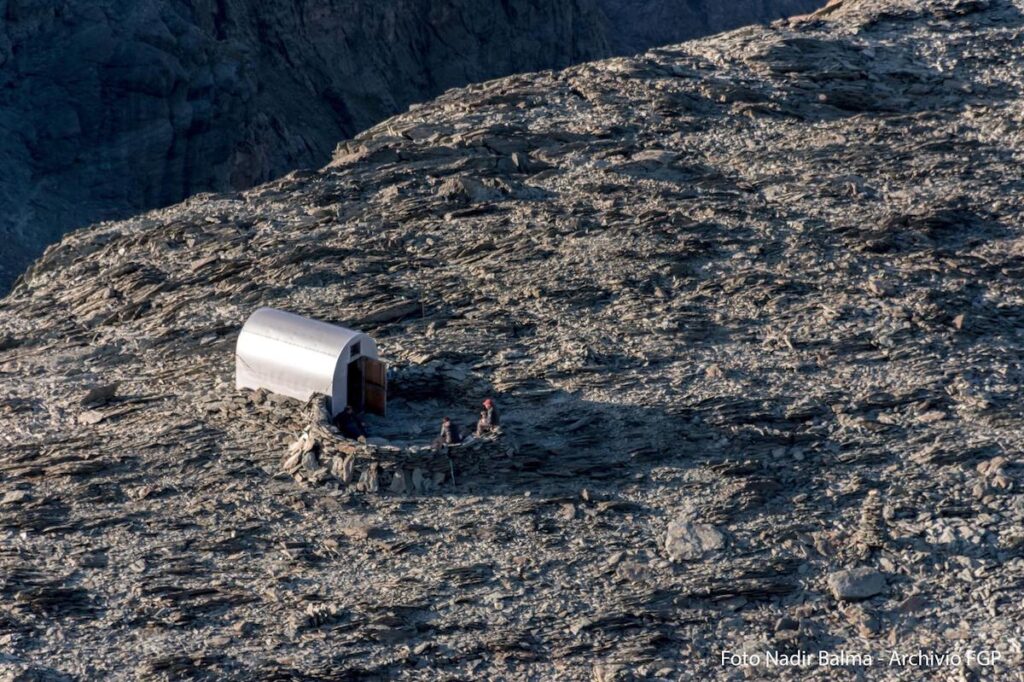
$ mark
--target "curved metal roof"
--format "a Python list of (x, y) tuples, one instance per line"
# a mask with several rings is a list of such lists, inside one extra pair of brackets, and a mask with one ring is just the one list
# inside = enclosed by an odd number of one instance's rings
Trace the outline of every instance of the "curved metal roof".
[(338, 404), (345, 405), (345, 364), (351, 360), (350, 347), (360, 341), (359, 355), (377, 358), (376, 343), (368, 336), (360, 332), (279, 310), (263, 307), (253, 313), (242, 328), (236, 346), (236, 388), (264, 389), (301, 400), (306, 400), (316, 393), (328, 395)]
[(243, 327), (242, 333), (255, 335), (276, 343), (281, 343), (337, 358), (346, 346), (360, 337), (370, 338), (360, 332), (343, 327), (307, 318), (285, 311), (269, 308), (260, 308), (251, 315)]

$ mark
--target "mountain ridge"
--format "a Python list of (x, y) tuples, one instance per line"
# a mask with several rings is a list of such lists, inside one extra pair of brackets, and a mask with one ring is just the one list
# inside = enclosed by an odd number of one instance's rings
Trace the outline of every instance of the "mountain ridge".
[[(999, 0), (847, 0), (820, 17), (745, 29), (640, 54), (454, 89), (341, 144), (330, 164), (238, 193), (196, 196), (180, 205), (70, 233), (35, 263), (0, 305), (0, 376), (10, 392), (2, 401), (0, 634), (12, 674), (91, 677), (468, 677), (514, 679), (732, 678), (778, 672), (723, 664), (722, 652), (995, 649), (1004, 657), (994, 668), (977, 664), (965, 673), (981, 678), (1011, 674), (1021, 663), (1013, 645), (1021, 615), (1024, 283), (1022, 54), (1024, 4)], [(311, 423), (307, 405), (233, 388), (233, 346), (240, 325), (261, 305), (362, 329), (375, 338), (397, 377), (389, 420), (371, 421), (371, 432), (395, 442), (430, 442), (442, 414), (470, 424), (483, 395), (495, 397), (506, 423), (509, 450), (475, 468), (454, 458), (455, 475), (414, 493), (364, 492), (315, 457), (293, 469), (289, 449)], [(872, 678), (892, 672), (879, 663), (846, 667)], [(814, 665), (800, 677), (833, 680), (836, 670)], [(908, 679), (928, 679), (935, 670), (907, 668)]]
[[(238, 190), (264, 182), (296, 168), (322, 166), (335, 143), (448, 88), (512, 73), (561, 67), (610, 55), (609, 37), (626, 27), (629, 13), (618, 10), (614, 27), (609, 25), (598, 0), (485, 2), (404, 0), (387, 3), (347, 0), (319, 3), (177, 0), (143, 3), (106, 0), (86, 6), (47, 0), (0, 2), (0, 158), (7, 172), (0, 182), (0, 233), (9, 245), (0, 259), (0, 288), (4, 289), (42, 250), (69, 229), (175, 203), (197, 192)], [(743, 1), (711, 16), (699, 7), (661, 22), (679, 39), (740, 23), (776, 17), (760, 2)], [(775, 0), (778, 6), (800, 11), (815, 4), (810, 0)], [(616, 49), (642, 49), (650, 44), (631, 38)]]

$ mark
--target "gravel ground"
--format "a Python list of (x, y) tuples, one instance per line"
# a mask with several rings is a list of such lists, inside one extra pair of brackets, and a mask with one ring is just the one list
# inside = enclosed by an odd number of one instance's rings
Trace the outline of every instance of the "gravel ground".
[[(1024, 558), (1021, 377), (1024, 322), (1024, 99), (1024, 3), (993, 0), (845, 0), (814, 16), (570, 69), (504, 79), (447, 93), (340, 146), (331, 165), (235, 195), (201, 196), (175, 207), (73, 233), (47, 252), (0, 305), (0, 596), (0, 668), (14, 679), (910, 679), (1020, 680)], [(325, 474), (319, 486), (281, 471), (281, 461), (307, 419), (304, 405), (233, 389), (233, 343), (244, 319), (263, 304), (366, 330), (398, 373), (430, 368), (446, 375), (446, 401), (401, 407), (413, 422), (442, 409), (472, 420), (480, 394), (495, 395), (516, 448), (423, 494), (364, 493)], [(86, 395), (117, 382), (116, 394)], [(769, 652), (796, 662), (766, 664)], [(996, 665), (972, 652), (997, 651)]]

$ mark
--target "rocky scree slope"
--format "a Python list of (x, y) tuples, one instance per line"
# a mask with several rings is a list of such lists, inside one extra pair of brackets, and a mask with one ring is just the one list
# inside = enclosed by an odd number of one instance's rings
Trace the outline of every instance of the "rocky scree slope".
[[(179, 206), (76, 232), (48, 251), (0, 307), (3, 460), (0, 466), (0, 664), (17, 673), (124, 679), (181, 677), (338, 679), (347, 676), (533, 679), (732, 678), (720, 651), (903, 651), (996, 648), (1005, 658), (996, 671), (963, 665), (965, 679), (1005, 678), (1019, 668), (1024, 500), (1021, 493), (1024, 219), (1022, 203), (1024, 7), (1019, 1), (845, 1), (809, 21), (748, 29), (647, 54), (470, 86), (381, 124), (339, 148), (331, 165), (236, 194), (197, 197)], [(233, 342), (243, 320), (262, 304), (366, 328), (398, 370), (427, 366), (496, 394), (520, 452), (429, 494), (355, 493), (337, 480), (312, 487), (281, 474), (281, 458), (302, 426), (304, 406), (233, 390)], [(935, 669), (873, 667), (866, 678), (929, 679)], [(474, 405), (468, 388), (463, 405), (420, 406), (468, 421)], [(773, 671), (782, 679), (834, 679), (835, 669)], [(93, 390), (120, 381), (115, 397)]]
[[(316, 3), (180, 0), (141, 3), (118, 0), (70, 4), (54, 0), (0, 0), (0, 223), (0, 236), (7, 246), (0, 255), (0, 290), (6, 292), (17, 274), (69, 229), (177, 202), (200, 191), (244, 189), (299, 167), (323, 166), (336, 142), (445, 89), (516, 72), (553, 68), (647, 48), (655, 41), (672, 42), (812, 8), (818, 0), (743, 1), (716, 10), (714, 3), (683, 3), (674, 11), (653, 2), (625, 5), (608, 0), (473, 2), (467, 0), (379, 2), (348, 0)], [(639, 33), (631, 27), (657, 20), (657, 33)]]

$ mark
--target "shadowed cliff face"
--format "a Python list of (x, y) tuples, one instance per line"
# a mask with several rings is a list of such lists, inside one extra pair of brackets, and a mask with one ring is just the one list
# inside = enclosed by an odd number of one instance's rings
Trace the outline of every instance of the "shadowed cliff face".
[(825, 5), (824, 0), (733, 0), (729, 2), (713, 2), (705, 0), (599, 0), (608, 21), (608, 42), (614, 54), (628, 54), (640, 52), (653, 46), (665, 45), (716, 33), (745, 25), (766, 22), (811, 11)]
[(69, 229), (173, 203), (198, 192), (243, 189), (296, 168), (322, 165), (337, 142), (447, 88), (511, 73), (553, 68), (700, 34), (708, 30), (778, 16), (765, 5), (804, 9), (816, 3), (810, 0), (755, 2), (734, 12), (691, 3), (669, 11), (654, 1), (639, 8), (612, 0), (506, 0), (499, 2), (466, 0), (330, 1), (165, 0), (141, 3), (125, 0), (67, 3), (56, 0), (0, 0), (0, 227), (6, 247), (0, 257), (0, 292), (34, 259)]
[(517, 71), (561, 67), (608, 53), (596, 11), (586, 3), (533, 0), (498, 2), (405, 0), (383, 3), (367, 0), (311, 2), (213, 0), (146, 2), (113, 0), (85, 3), (0, 0), (0, 159), (5, 177), (0, 182), (0, 234), (9, 245), (0, 261), (0, 287), (5, 287), (41, 249), (72, 227), (172, 203), (199, 191), (242, 189), (297, 167), (323, 164), (337, 142), (418, 100), (452, 87)]

